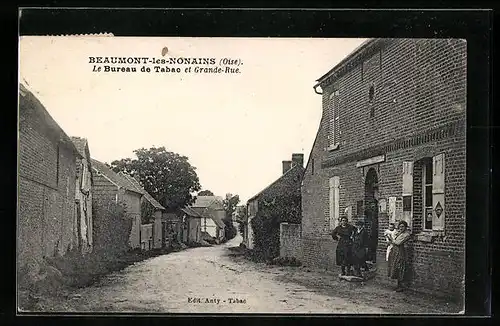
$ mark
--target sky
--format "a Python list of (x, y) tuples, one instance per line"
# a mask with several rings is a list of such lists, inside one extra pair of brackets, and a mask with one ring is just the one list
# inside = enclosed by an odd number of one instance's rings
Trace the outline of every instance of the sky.
[[(20, 79), (38, 98), (55, 120), (68, 135), (87, 138), (92, 158), (105, 162), (134, 156), (134, 149), (164, 146), (168, 150), (188, 157), (190, 164), (195, 167), (203, 189), (207, 189), (220, 196), (230, 193), (239, 195), (242, 204), (282, 175), (282, 160), (291, 160), (292, 153), (303, 153), (305, 166), (321, 119), (321, 96), (314, 92), (315, 81), (326, 73), (362, 43), (366, 39), (272, 38), (174, 38), (78, 36), (60, 37), (28, 36), (20, 39)], [(92, 72), (94, 64), (89, 63), (89, 56), (148, 57), (160, 58), (176, 57), (204, 57), (240, 59), (240, 74), (229, 74)], [(164, 57), (162, 51), (165, 47), (169, 50)]]

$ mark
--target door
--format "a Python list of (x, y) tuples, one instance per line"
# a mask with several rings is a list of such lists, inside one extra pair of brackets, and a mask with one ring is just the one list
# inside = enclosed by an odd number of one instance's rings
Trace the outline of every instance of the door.
[(378, 178), (376, 170), (374, 168), (370, 168), (367, 173), (365, 181), (365, 224), (367, 229), (369, 233), (369, 241), (368, 254), (367, 258), (369, 261), (376, 262), (376, 254), (378, 243), (378, 235), (379, 231), (378, 224)]

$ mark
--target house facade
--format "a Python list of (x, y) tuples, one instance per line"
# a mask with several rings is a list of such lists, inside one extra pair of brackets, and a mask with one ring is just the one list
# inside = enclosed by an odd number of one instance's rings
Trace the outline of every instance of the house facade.
[(144, 215), (152, 215), (147, 217), (150, 223), (144, 223), (142, 222), (140, 236), (141, 248), (145, 250), (158, 249), (162, 248), (163, 236), (162, 216), (165, 208), (156, 200), (140, 185), (139, 181), (129, 174), (123, 172), (119, 172), (119, 175), (128, 180), (132, 186), (133, 186), (144, 195), (141, 199), (141, 213), (142, 221), (144, 221), (145, 217)]
[(433, 39), (371, 39), (364, 43), (350, 55), (318, 80), (315, 91), (322, 96), (323, 110), (320, 126), (304, 174), (302, 190), (302, 230), (303, 262), (309, 265), (331, 269), (336, 268), (334, 259), (336, 244), (328, 234), (338, 223), (341, 216), (346, 215), (352, 223), (357, 220), (363, 220), (370, 233), (370, 259), (376, 263), (378, 278), (388, 281), (384, 256), (387, 245), (382, 235), (389, 223), (406, 220), (413, 235), (410, 244), (410, 285), (417, 290), (442, 295), (457, 297), (462, 296), (465, 264), (465, 157), (466, 152), (465, 131), (466, 103), (466, 42), (461, 40)]
[(202, 234), (201, 223), (203, 216), (193, 209), (189, 207), (181, 208), (180, 212), (182, 220), (182, 235), (183, 237), (182, 242), (187, 244), (192, 243), (201, 243), (202, 238)]
[(223, 221), (225, 217), (225, 212), (223, 204), (223, 198), (216, 196), (197, 196), (195, 203), (190, 207), (202, 216), (201, 223), (201, 227), (202, 231), (208, 233), (212, 237), (219, 240), (223, 240), (225, 233), (225, 225)]
[(86, 139), (77, 137), (70, 137), (81, 156), (76, 159), (76, 171), (77, 173), (75, 193), (75, 211), (74, 215), (77, 228), (77, 235), (74, 236), (78, 239), (77, 244), (81, 251), (84, 255), (92, 252), (93, 244), (93, 229), (92, 206), (92, 185), (93, 181), (91, 165), (91, 160), (88, 142)]
[[(300, 187), (304, 170), (303, 164), (304, 158), (303, 154), (295, 153), (292, 156), (292, 160), (282, 161), (282, 175), (277, 180), (247, 201), (247, 222), (244, 227), (244, 236), (243, 243), (248, 249), (262, 250), (266, 251), (266, 255), (275, 257), (279, 255), (279, 242), (280, 222), (300, 223), (301, 197)], [(258, 239), (259, 235), (256, 232), (256, 223), (262, 228), (267, 229), (269, 233), (264, 236), (273, 238), (271, 239)], [(257, 248), (256, 243), (260, 243), (263, 248)], [(262, 243), (268, 240), (270, 241), (267, 246)]]
[[(131, 182), (113, 171), (103, 163), (94, 159), (91, 159), (92, 168), (94, 173), (93, 176), (94, 180), (93, 187), (93, 205), (97, 207), (107, 207), (109, 202), (120, 203), (124, 203), (126, 208), (125, 213), (126, 217), (132, 220), (132, 227), (129, 238), (129, 247), (132, 249), (137, 249), (141, 247), (140, 241), (141, 219), (141, 199), (143, 195)], [(95, 223), (99, 223), (96, 219)]]
[(18, 200), (17, 247), (19, 268), (29, 261), (39, 262), (45, 257), (53, 257), (63, 255), (69, 250), (75, 249), (77, 244), (77, 226), (74, 219), (75, 205), (75, 185), (77, 177), (76, 162), (80, 158), (80, 154), (68, 135), (60, 128), (41, 103), (22, 83), (19, 90), (19, 98), (18, 175)]

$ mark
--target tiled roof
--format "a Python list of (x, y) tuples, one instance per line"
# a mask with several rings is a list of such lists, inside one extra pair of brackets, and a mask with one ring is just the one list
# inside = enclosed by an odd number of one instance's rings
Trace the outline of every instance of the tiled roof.
[(161, 210), (162, 210), (166, 209), (156, 200), (140, 185), (139, 181), (130, 175), (126, 173), (122, 172), (119, 172), (120, 175), (129, 180), (132, 185), (139, 191), (143, 194), (146, 199), (154, 207)]
[(190, 207), (185, 207), (180, 210), (190, 216), (194, 217), (198, 217), (199, 218), (204, 217), (196, 211)]
[(84, 138), (76, 137), (72, 136), (71, 139), (73, 143), (77, 149), (80, 154), (84, 157), (86, 157), (86, 152), (87, 140)]
[(24, 112), (32, 112), (41, 118), (45, 125), (53, 132), (59, 135), (59, 140), (63, 143), (70, 147), (73, 152), (78, 156), (82, 156), (71, 139), (57, 123), (52, 117), (44, 106), (36, 96), (24, 85), (21, 82), (19, 85), (19, 113)]
[(137, 189), (136, 186), (123, 176), (118, 174), (113, 171), (103, 163), (94, 159), (91, 159), (92, 168), (96, 170), (102, 174), (106, 177), (113, 183), (117, 186), (136, 193), (143, 194), (143, 192)]
[(196, 208), (206, 208), (210, 206), (216, 201), (220, 202), (222, 204), (223, 199), (221, 198), (223, 197), (215, 196), (197, 196), (197, 197), (194, 204), (191, 205), (191, 207)]
[(215, 223), (219, 228), (224, 228), (225, 226), (225, 224), (222, 219), (218, 216), (214, 214), (214, 215), (211, 214), (210, 216)]
[(286, 177), (290, 176), (294, 173), (302, 174), (305, 170), (302, 166), (298, 165), (294, 165), (292, 168), (287, 171), (279, 178), (265, 188), (261, 191), (249, 199), (248, 199), (247, 203), (255, 199), (278, 183)]

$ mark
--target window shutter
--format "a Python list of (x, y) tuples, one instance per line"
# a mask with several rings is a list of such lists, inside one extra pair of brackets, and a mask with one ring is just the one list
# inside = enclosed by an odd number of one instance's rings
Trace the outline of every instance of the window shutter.
[(87, 166), (82, 161), (82, 167), (81, 165), (82, 172), (81, 189), (84, 190), (86, 189), (87, 173)]
[(403, 162), (403, 186), (402, 195), (405, 196), (411, 196), (413, 192), (413, 162)]
[(337, 226), (339, 215), (339, 176), (335, 176), (329, 179), (329, 201), (330, 229), (333, 230)]
[(433, 199), (433, 219), (432, 224), (433, 230), (444, 230), (445, 212), (445, 196), (444, 192), (445, 188), (445, 158), (444, 154), (440, 154), (433, 157), (433, 183), (432, 187)]
[[(334, 124), (334, 137), (333, 144), (335, 145), (339, 143), (340, 134), (339, 117), (339, 98), (340, 97), (336, 96), (334, 98)], [(338, 95), (338, 91), (337, 92), (336, 90), (335, 95)]]
[(329, 97), (328, 104), (328, 110), (327, 114), (328, 120), (327, 136), (328, 140), (328, 145), (329, 147), (335, 144), (334, 141), (335, 135), (334, 137), (335, 131), (335, 92), (332, 92)]

